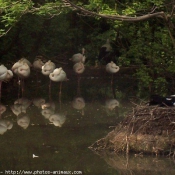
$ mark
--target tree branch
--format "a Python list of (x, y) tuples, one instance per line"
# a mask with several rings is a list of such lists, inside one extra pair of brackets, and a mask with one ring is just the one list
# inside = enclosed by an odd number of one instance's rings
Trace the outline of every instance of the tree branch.
[(85, 14), (93, 16), (95, 16), (108, 19), (115, 20), (123, 21), (132, 22), (142, 21), (150, 18), (157, 17), (161, 17), (165, 19), (166, 19), (165, 17), (165, 13), (163, 11), (154, 13), (148, 14), (141, 16), (136, 17), (132, 17), (120, 15), (110, 15), (98, 14), (98, 13), (87, 10), (86, 9), (76, 5), (70, 1), (68, 0), (62, 0), (65, 2), (70, 4), (70, 5), (78, 10), (79, 10)]

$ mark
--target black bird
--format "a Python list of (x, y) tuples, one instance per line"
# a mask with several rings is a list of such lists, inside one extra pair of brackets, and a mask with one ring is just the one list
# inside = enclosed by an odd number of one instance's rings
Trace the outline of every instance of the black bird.
[(106, 44), (102, 45), (102, 47), (100, 49), (98, 59), (100, 62), (109, 63), (111, 60), (110, 55), (111, 57), (112, 49), (112, 48), (110, 44), (110, 40), (108, 39), (107, 38)]
[(156, 105), (163, 107), (164, 106), (175, 106), (175, 96), (174, 95), (166, 96), (168, 97), (163, 97), (159, 95), (152, 95), (149, 103), (149, 106)]

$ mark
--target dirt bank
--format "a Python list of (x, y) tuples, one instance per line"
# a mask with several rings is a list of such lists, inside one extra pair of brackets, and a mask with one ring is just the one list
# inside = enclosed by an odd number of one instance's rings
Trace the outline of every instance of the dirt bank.
[(164, 107), (140, 106), (136, 106), (126, 117), (121, 123), (116, 126), (116, 128), (103, 138), (97, 141), (92, 145), (89, 148), (96, 151), (108, 150), (116, 152), (123, 152), (130, 153), (128, 152), (145, 153), (150, 154), (154, 153), (156, 155), (160, 154), (164, 154), (174, 156), (175, 150), (175, 107)]

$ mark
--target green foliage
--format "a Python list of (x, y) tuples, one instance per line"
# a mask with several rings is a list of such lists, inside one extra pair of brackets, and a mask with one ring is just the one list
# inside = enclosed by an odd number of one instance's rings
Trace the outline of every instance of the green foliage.
[[(115, 57), (120, 67), (128, 66), (136, 66), (136, 72), (133, 76), (137, 79), (139, 94), (146, 90), (163, 94), (167, 93), (172, 82), (172, 78), (175, 74), (175, 53), (170, 35), (175, 36), (173, 25), (169, 25), (168, 29), (163, 19), (157, 17), (135, 23), (131, 22), (115, 21), (100, 18), (93, 16), (88, 16), (64, 4), (62, 0), (47, 0), (43, 1), (39, 0), (33, 1), (24, 0), (20, 1), (14, 0), (0, 0), (0, 40), (1, 44), (0, 53), (2, 61), (18, 59), (23, 56), (28, 57), (32, 61), (37, 54), (45, 55), (49, 58), (63, 59), (67, 61), (74, 53), (81, 52), (81, 48), (85, 46), (86, 52), (86, 56), (88, 61), (87, 65), (94, 65), (98, 56), (99, 48), (105, 43), (107, 38), (110, 38), (114, 53), (119, 52)], [(91, 0), (87, 1), (79, 0), (76, 4), (99, 14), (112, 15), (139, 16), (151, 13), (163, 11), (170, 16), (172, 11), (172, 7), (171, 2), (164, 0), (152, 0), (140, 1), (136, 0), (132, 1), (126, 0), (120, 2), (111, 0)], [(175, 22), (174, 15), (169, 18), (170, 24)], [(123, 43), (123, 39), (127, 39), (129, 43), (128, 47)]]

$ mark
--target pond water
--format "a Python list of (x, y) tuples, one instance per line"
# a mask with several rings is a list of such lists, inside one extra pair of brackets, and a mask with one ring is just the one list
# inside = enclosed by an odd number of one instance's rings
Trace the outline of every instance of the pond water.
[(107, 75), (102, 77), (79, 77), (75, 75), (69, 76), (68, 74), (69, 81), (63, 82), (60, 95), (60, 84), (52, 82), (49, 90), (50, 82), (48, 78), (39, 74), (25, 80), (24, 87), (24, 93), (21, 95), (21, 88), (16, 77), (8, 83), (3, 83), (2, 88), (0, 130), (0, 174), (86, 174), (99, 175), (104, 174), (108, 175), (117, 174), (141, 174), (162, 175), (175, 173), (174, 163), (171, 159), (165, 158), (155, 158), (155, 156), (134, 157), (132, 156), (129, 158), (124, 155), (119, 156), (111, 153), (105, 153), (98, 155), (91, 151), (88, 147), (92, 145), (97, 140), (107, 135), (123, 118), (127, 112), (131, 109), (132, 105), (129, 99), (134, 98), (135, 94), (134, 87), (128, 86), (134, 81), (130, 78), (115, 76), (111, 85), (111, 76)]

